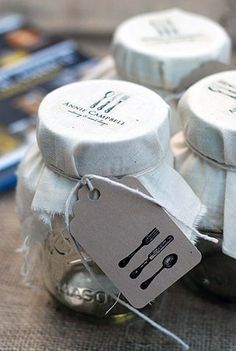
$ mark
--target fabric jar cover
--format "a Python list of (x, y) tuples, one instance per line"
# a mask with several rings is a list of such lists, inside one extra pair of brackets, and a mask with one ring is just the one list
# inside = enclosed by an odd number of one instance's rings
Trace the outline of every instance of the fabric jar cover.
[(51, 227), (51, 222), (55, 214), (64, 215), (66, 202), (80, 176), (88, 174), (101, 175), (107, 177), (121, 177), (125, 175), (132, 175), (138, 178), (148, 191), (172, 216), (176, 223), (194, 243), (195, 236), (191, 229), (196, 226), (203, 212), (201, 202), (184, 180), (172, 167), (173, 159), (170, 151), (169, 142), (169, 107), (157, 94), (148, 89), (129, 82), (106, 80), (94, 80), (71, 84), (58, 89), (47, 95), (40, 105), (37, 127), (37, 143), (30, 149), (20, 166), (18, 172), (17, 203), (19, 216), (22, 223), (24, 237), (29, 249), (35, 241), (43, 241)]
[(182, 129), (181, 121), (176, 113), (177, 101), (183, 92), (177, 91), (182, 81), (197, 69), (208, 62), (216, 61), (229, 64), (231, 56), (231, 41), (227, 33), (220, 25), (205, 17), (177, 9), (166, 10), (166, 11), (150, 13), (137, 16), (127, 20), (119, 26), (115, 32), (113, 42), (113, 54), (115, 61), (117, 72), (121, 78), (147, 86), (157, 91), (172, 108), (171, 123), (170, 122), (172, 136)]
[(236, 71), (229, 71), (215, 74), (203, 79), (191, 87), (184, 95), (180, 101), (178, 110), (184, 126), (184, 131), (179, 133), (172, 139), (172, 143), (175, 160), (175, 167), (190, 185), (194, 191), (199, 197), (207, 209), (207, 213), (203, 217), (199, 224), (199, 228), (205, 231), (223, 233), (223, 252), (236, 259), (236, 221), (235, 217), (236, 201), (236, 123), (235, 119), (236, 109)]
[(113, 41), (113, 51), (117, 69), (121, 77), (150, 87), (171, 90), (177, 88), (181, 80), (191, 72), (205, 62), (215, 60), (225, 63), (229, 63), (231, 48), (231, 42), (229, 37), (225, 30), (218, 24), (208, 18), (178, 9), (172, 9), (164, 11), (140, 15), (127, 20), (119, 26), (115, 33)]

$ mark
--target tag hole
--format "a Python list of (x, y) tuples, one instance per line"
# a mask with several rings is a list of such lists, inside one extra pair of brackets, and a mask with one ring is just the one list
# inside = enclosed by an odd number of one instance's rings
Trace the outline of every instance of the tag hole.
[(88, 196), (90, 200), (98, 200), (100, 197), (100, 191), (97, 189), (93, 189), (95, 190), (89, 191)]

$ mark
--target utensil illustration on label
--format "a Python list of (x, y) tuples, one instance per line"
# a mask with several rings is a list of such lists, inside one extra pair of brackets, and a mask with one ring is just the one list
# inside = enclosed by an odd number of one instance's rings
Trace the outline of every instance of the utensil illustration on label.
[(162, 263), (162, 267), (154, 274), (140, 285), (140, 288), (143, 290), (147, 289), (148, 287), (151, 283), (162, 270), (166, 268), (167, 269), (169, 269), (173, 267), (176, 263), (178, 259), (178, 255), (174, 253), (172, 253), (164, 258)]
[(177, 36), (181, 34), (176, 26), (170, 19), (167, 18), (161, 21), (159, 20), (153, 20), (149, 22), (152, 27), (156, 30), (158, 35), (162, 37), (163, 36), (169, 38), (167, 37)]
[(233, 85), (223, 80), (218, 80), (220, 81), (213, 82), (209, 87), (208, 85), (208, 90), (213, 91), (211, 92), (219, 93), (223, 95), (227, 96), (231, 98), (236, 99), (236, 86)]
[[(90, 108), (95, 108), (100, 111), (103, 110), (103, 109), (114, 101), (113, 105), (104, 110), (105, 113), (109, 113), (110, 112), (119, 105), (131, 97), (129, 95), (125, 95), (122, 93), (117, 93), (114, 91), (109, 91), (105, 93), (102, 98), (90, 105)], [(116, 99), (116, 103), (115, 101)]]
[(105, 99), (107, 98), (115, 95), (115, 92), (113, 91), (109, 91), (107, 92), (106, 92), (102, 98), (90, 106), (90, 108), (94, 108)]
[(113, 110), (116, 106), (125, 101), (130, 98), (129, 97), (128, 95), (125, 95), (122, 97), (121, 98), (116, 104), (105, 110), (106, 113), (108, 113)]
[(152, 251), (149, 254), (147, 259), (137, 268), (130, 273), (130, 278), (132, 279), (136, 279), (145, 267), (153, 260), (157, 257), (157, 255), (161, 253), (174, 239), (175, 238), (171, 235), (169, 235)]
[(144, 246), (150, 244), (156, 237), (160, 232), (156, 227), (146, 235), (142, 240), (141, 244), (132, 252), (126, 257), (119, 262), (118, 264), (120, 268), (123, 268), (127, 266), (127, 265), (135, 254)]

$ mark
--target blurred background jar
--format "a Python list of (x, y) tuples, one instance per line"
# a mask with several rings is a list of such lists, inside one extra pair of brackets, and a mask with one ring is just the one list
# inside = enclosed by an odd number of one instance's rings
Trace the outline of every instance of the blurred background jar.
[(200, 81), (191, 87), (180, 100), (178, 111), (183, 123), (183, 131), (173, 137), (172, 144), (175, 160), (175, 169), (183, 176), (206, 207), (207, 211), (199, 223), (199, 230), (220, 240), (217, 245), (203, 241), (198, 241), (198, 246), (203, 255), (203, 261), (187, 275), (188, 282), (194, 287), (230, 301), (236, 301), (236, 218), (235, 214), (236, 202), (236, 122), (235, 118), (236, 108), (236, 70), (212, 75)]
[[(213, 61), (228, 64), (231, 59), (231, 41), (225, 30), (217, 23), (205, 17), (178, 9), (172, 9), (164, 11), (144, 14), (129, 19), (119, 25), (114, 34), (112, 47), (116, 70), (119, 78), (141, 84), (154, 90), (172, 107), (171, 124), (171, 135), (182, 129), (181, 121), (176, 111), (177, 103), (186, 88), (186, 80), (193, 71), (199, 69), (202, 65)], [(200, 71), (187, 82), (187, 86), (189, 86), (207, 74), (204, 70)], [(207, 70), (208, 74), (217, 72), (219, 68), (214, 67), (209, 65)]]

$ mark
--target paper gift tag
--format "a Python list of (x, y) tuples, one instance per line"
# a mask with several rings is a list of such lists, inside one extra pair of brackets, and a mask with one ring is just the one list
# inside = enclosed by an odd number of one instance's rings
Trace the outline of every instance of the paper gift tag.
[[(161, 207), (125, 189), (113, 185), (101, 179), (93, 178), (92, 183), (95, 189), (99, 191), (100, 197), (92, 199), (92, 195), (97, 193), (90, 192), (85, 185), (79, 192), (79, 200), (75, 202), (73, 209), (74, 216), (70, 224), (70, 233), (91, 257), (132, 305), (137, 308), (142, 308), (155, 298), (201, 261), (201, 254), (165, 212)], [(147, 194), (147, 191), (137, 179), (132, 177), (124, 177), (122, 183)]]

